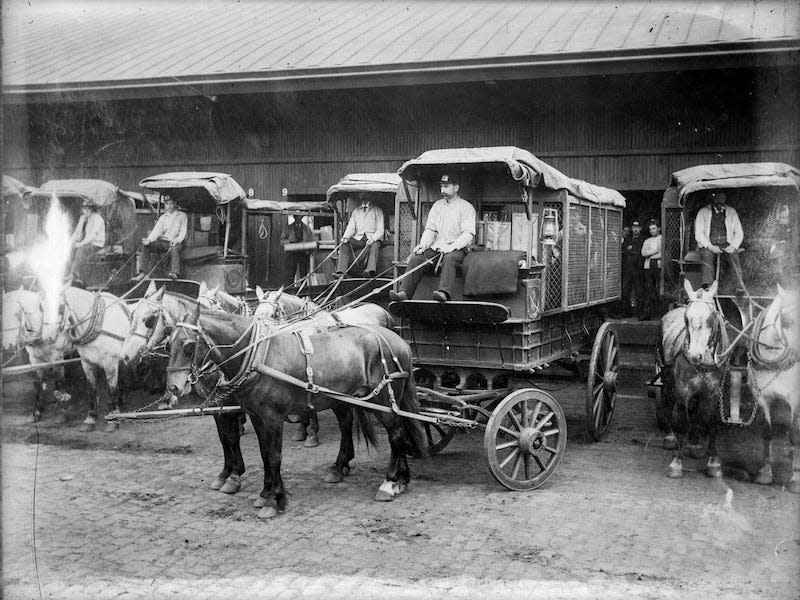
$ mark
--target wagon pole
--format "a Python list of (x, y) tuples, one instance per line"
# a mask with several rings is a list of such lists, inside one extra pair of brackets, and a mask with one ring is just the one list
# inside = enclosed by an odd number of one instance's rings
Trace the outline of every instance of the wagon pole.
[(27, 364), (8, 367), (4, 367), (1, 374), (5, 377), (21, 374), (41, 369), (46, 369), (51, 367), (75, 363), (81, 361), (81, 358), (72, 358), (68, 359), (64, 359), (35, 364)]

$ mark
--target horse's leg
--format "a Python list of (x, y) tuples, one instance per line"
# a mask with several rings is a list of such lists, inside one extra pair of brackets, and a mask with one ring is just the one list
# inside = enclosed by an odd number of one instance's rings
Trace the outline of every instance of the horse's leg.
[(89, 407), (87, 416), (79, 428), (79, 431), (86, 432), (94, 431), (96, 424), (98, 399), (97, 394), (97, 385), (94, 367), (89, 363), (82, 361), (82, 367), (87, 380), (89, 396)]
[(790, 480), (786, 485), (787, 491), (796, 494), (800, 494), (800, 417), (795, 417), (790, 424), (789, 431), (789, 438), (792, 445), (792, 475)]
[(295, 430), (292, 434), (291, 439), (293, 441), (302, 441), (306, 440), (307, 436), (307, 429), (309, 425), (309, 418), (307, 412), (305, 412), (300, 415), (300, 419), (295, 425)]
[(708, 429), (708, 454), (705, 471), (707, 477), (717, 478), (722, 477), (722, 470), (721, 463), (717, 454), (716, 447), (716, 436), (717, 428), (715, 423), (710, 423)]
[(390, 502), (396, 496), (406, 491), (408, 479), (402, 480), (401, 467), (401, 460), (404, 456), (406, 445), (404, 429), (396, 416), (382, 413), (379, 417), (387, 432), (391, 451), (389, 467), (385, 478), (374, 498), (377, 501)]
[(755, 483), (763, 485), (769, 485), (773, 483), (772, 460), (772, 450), (771, 446), (772, 434), (772, 427), (768, 404), (762, 403), (765, 417), (762, 432), (763, 453), (762, 464), (754, 479)]
[(271, 496), (272, 480), (272, 471), (270, 467), (270, 461), (264, 425), (264, 421), (261, 416), (253, 413), (249, 413), (252, 424), (258, 440), (264, 470), (262, 491), (254, 498), (251, 497), (255, 508), (262, 508), (267, 505)]
[(275, 517), (280, 511), (285, 511), (287, 503), (285, 488), (283, 484), (280, 472), (282, 457), (283, 417), (275, 411), (268, 409), (269, 413), (263, 417), (263, 426), (264, 442), (262, 446), (262, 454), (264, 458), (265, 474), (265, 485), (267, 480), (267, 471), (270, 470), (271, 487), (268, 493), (274, 502), (268, 502), (262, 491), (265, 502), (259, 513), (259, 517), (267, 519)]
[(209, 487), (224, 493), (233, 494), (239, 491), (241, 487), (241, 476), (244, 472), (245, 468), (240, 446), (240, 414), (229, 414), (215, 415), (214, 417), (219, 439), (223, 449), (224, 461), (223, 469)]
[[(119, 413), (121, 402), (121, 390), (119, 384), (119, 363), (117, 363), (105, 368), (106, 381), (110, 398), (111, 406), (110, 414)], [(107, 421), (104, 432), (109, 433), (119, 430), (119, 421)]]
[(307, 448), (311, 448), (319, 446), (319, 439), (318, 435), (319, 429), (318, 415), (316, 410), (312, 408), (308, 408), (306, 411), (306, 419), (308, 424), (306, 429), (307, 435), (303, 446)]
[(324, 478), (324, 483), (339, 483), (343, 481), (345, 475), (349, 473), (350, 469), (350, 462), (354, 456), (354, 449), (352, 436), (353, 412), (350, 406), (345, 404), (340, 403), (335, 405), (332, 409), (337, 419), (339, 426), (341, 435), (339, 452), (335, 462)]

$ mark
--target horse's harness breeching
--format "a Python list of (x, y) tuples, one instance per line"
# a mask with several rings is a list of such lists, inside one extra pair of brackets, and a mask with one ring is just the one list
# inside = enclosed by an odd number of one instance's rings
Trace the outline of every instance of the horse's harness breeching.
[[(235, 347), (247, 337), (247, 345), (229, 357), (216, 363), (213, 356), (220, 346), (214, 343), (201, 326), (180, 321), (176, 325), (176, 329), (186, 329), (195, 332), (195, 342), (203, 341), (208, 348), (200, 367), (196, 367), (194, 358), (186, 367), (168, 367), (168, 371), (190, 371), (188, 382), (193, 385), (212, 371), (219, 371), (219, 378), (204, 404), (205, 409), (213, 400), (219, 407), (229, 395), (236, 393), (248, 393), (263, 375), (305, 390), (307, 394), (308, 407), (314, 409), (313, 398), (319, 394), (363, 408), (436, 423), (439, 419), (402, 410), (397, 403), (393, 388), (390, 384), (396, 380), (409, 378), (410, 373), (402, 369), (399, 359), (392, 352), (391, 359), (397, 367), (397, 371), (389, 371), (385, 348), (390, 348), (387, 340), (374, 328), (366, 325), (344, 325), (363, 328), (377, 336), (384, 373), (380, 381), (366, 396), (355, 397), (315, 383), (311, 359), (314, 353), (313, 343), (307, 333), (300, 329), (292, 331), (306, 362), (306, 380), (300, 379), (269, 366), (265, 361), (271, 337), (286, 330), (281, 328), (274, 332), (266, 332), (267, 324), (256, 317), (248, 327), (234, 343), (224, 347)], [(228, 380), (221, 372), (221, 365), (241, 356), (242, 360), (236, 374)], [(390, 407), (372, 403), (368, 401), (379, 395), (385, 387), (388, 392)], [(336, 323), (333, 328), (344, 326)]]

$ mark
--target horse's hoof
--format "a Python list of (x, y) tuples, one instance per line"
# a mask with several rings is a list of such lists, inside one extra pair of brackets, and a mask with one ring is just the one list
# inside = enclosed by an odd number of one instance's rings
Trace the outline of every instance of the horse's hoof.
[(706, 476), (710, 478), (722, 478), (722, 469), (720, 465), (712, 465), (706, 467), (705, 472)]
[(677, 439), (675, 435), (666, 435), (663, 440), (662, 446), (664, 450), (676, 450), (678, 447), (677, 443)]
[(668, 478), (675, 479), (679, 479), (684, 477), (684, 471), (681, 469), (668, 469), (668, 473), (667, 474)]
[(262, 508), (266, 506), (267, 504), (267, 499), (259, 495), (253, 503), (254, 508)]
[(346, 476), (348, 476), (351, 472), (351, 467), (346, 465), (342, 467), (342, 473)]
[(258, 516), (262, 519), (270, 519), (275, 518), (279, 514), (277, 509), (272, 506), (265, 506), (259, 510)]
[(210, 489), (215, 490), (220, 490), (227, 480), (222, 478), (223, 477), (218, 477), (210, 484)]
[(110, 421), (108, 422), (107, 422), (104, 429), (104, 433), (111, 433), (115, 432), (119, 430), (119, 422), (115, 421)]
[(230, 494), (234, 494), (238, 492), (241, 488), (241, 484), (240, 477), (236, 475), (231, 474), (225, 483), (220, 489), (219, 491), (223, 493)]
[(758, 484), (763, 485), (768, 485), (772, 484), (774, 479), (772, 471), (770, 465), (766, 465), (760, 469), (757, 474), (753, 481)]
[(307, 435), (304, 430), (302, 433), (301, 431), (295, 431), (297, 432), (293, 433), (291, 437), (291, 441), (303, 441), (307, 439)]
[(79, 428), (79, 431), (85, 433), (94, 431), (96, 427), (94, 423), (87, 423), (83, 422)]
[(309, 435), (303, 444), (303, 447), (307, 448), (311, 448), (319, 446), (319, 440), (317, 436), (315, 435)]
[(800, 479), (791, 479), (786, 486), (786, 490), (791, 493), (796, 494), (800, 494)]
[(374, 500), (380, 502), (390, 502), (394, 500), (394, 495), (381, 489), (379, 489), (375, 496)]
[(691, 457), (696, 459), (704, 457), (706, 453), (705, 447), (701, 444), (688, 444), (686, 447), (688, 453)]
[(254, 503), (259, 497), (260, 499), (260, 494), (256, 493), (254, 493), (247, 496), (247, 500)]
[(327, 472), (327, 473), (323, 480), (324, 483), (328, 483), (335, 484), (341, 483), (344, 479), (344, 475), (332, 469)]
[(59, 425), (64, 424), (67, 422), (67, 417), (65, 413), (59, 411), (56, 415), (54, 419), (54, 423)]

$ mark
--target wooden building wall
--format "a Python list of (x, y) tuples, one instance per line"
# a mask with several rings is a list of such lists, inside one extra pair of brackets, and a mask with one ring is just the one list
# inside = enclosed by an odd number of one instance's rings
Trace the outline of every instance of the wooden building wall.
[(800, 95), (800, 68), (776, 69), (644, 74), (364, 89), (206, 97), (5, 106), (5, 172), (33, 185), (54, 177), (101, 177), (130, 190), (145, 176), (173, 170), (213, 170), (231, 173), (246, 188), (253, 188), (257, 198), (279, 199), (283, 187), (293, 195), (321, 194), (347, 172), (390, 171), (426, 149), (469, 146), (519, 145), (572, 176), (622, 190), (664, 190), (672, 171), (692, 165), (712, 162), (781, 161), (800, 166), (800, 118), (795, 102)]

